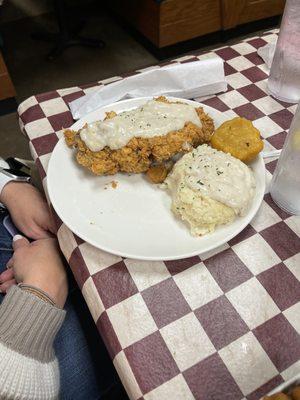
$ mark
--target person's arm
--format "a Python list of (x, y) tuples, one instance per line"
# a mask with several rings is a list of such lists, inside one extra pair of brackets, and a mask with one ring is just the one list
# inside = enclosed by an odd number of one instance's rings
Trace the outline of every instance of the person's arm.
[(51, 233), (55, 233), (55, 229), (54, 224), (47, 202), (40, 192), (32, 184), (27, 183), (11, 181), (9, 177), (8, 179), (2, 174), (0, 174), (2, 177), (0, 181), (0, 202), (6, 206), (15, 225), (18, 229), (28, 237), (32, 239), (41, 239), (51, 237)]
[[(38, 190), (32, 185), (28, 183), (18, 182), (14, 181), (5, 175), (0, 173), (0, 203), (6, 207), (16, 227), (29, 238), (34, 239), (41, 239), (51, 237), (55, 232), (55, 225), (46, 200)], [(1, 279), (0, 282), (0, 293), (5, 291), (12, 285), (16, 283), (12, 273), (10, 270), (9, 279), (5, 276), (5, 284), (1, 286)], [(7, 168), (8, 164), (0, 157), (0, 167)]]
[(13, 285), (9, 290), (0, 308), (0, 398), (4, 399), (45, 400), (59, 399), (59, 373), (58, 364), (53, 349), (53, 341), (64, 319), (65, 312), (47, 303), (36, 296)]
[(67, 283), (65, 271), (57, 249), (56, 241), (52, 239), (45, 239), (30, 243), (25, 238), (14, 241), (14, 256), (9, 262), (10, 269), (0, 275), (1, 288), (8, 275), (13, 273), (17, 282), (23, 282), (20, 287), (13, 285), (9, 290), (0, 307), (0, 399), (50, 400), (59, 398), (59, 371), (53, 348), (53, 342), (66, 314), (62, 309), (67, 295)]

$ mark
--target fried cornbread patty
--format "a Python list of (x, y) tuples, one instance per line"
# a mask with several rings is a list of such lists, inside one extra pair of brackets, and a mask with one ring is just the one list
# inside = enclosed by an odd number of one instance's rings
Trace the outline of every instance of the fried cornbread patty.
[(211, 145), (218, 150), (228, 153), (246, 163), (248, 163), (255, 159), (255, 158), (263, 148), (263, 142), (260, 137), (260, 133), (258, 129), (254, 127), (253, 123), (245, 118), (237, 117), (225, 122), (218, 128), (216, 130), (211, 139)]
[[(208, 115), (200, 107), (195, 109), (203, 127), (197, 126), (191, 122), (187, 121), (182, 129), (176, 131), (172, 131), (162, 136), (156, 136), (144, 138), (140, 137), (133, 137), (126, 145), (119, 149), (113, 150), (106, 146), (102, 150), (94, 152), (90, 150), (80, 137), (80, 131), (65, 130), (64, 134), (67, 145), (76, 149), (77, 151), (76, 157), (79, 164), (87, 168), (96, 175), (112, 175), (118, 172), (137, 173), (146, 172), (152, 164), (162, 163), (178, 153), (187, 151), (194, 147), (209, 141), (214, 131), (214, 124), (212, 118)], [(115, 112), (108, 112), (105, 119), (111, 119), (117, 115)], [(155, 100), (158, 101), (172, 103), (164, 97), (160, 97)]]

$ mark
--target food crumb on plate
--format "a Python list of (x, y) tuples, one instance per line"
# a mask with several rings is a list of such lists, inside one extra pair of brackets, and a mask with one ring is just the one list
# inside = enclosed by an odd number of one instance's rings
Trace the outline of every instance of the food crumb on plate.
[(111, 185), (113, 189), (116, 189), (118, 185), (118, 182), (114, 180), (114, 181), (111, 182)]

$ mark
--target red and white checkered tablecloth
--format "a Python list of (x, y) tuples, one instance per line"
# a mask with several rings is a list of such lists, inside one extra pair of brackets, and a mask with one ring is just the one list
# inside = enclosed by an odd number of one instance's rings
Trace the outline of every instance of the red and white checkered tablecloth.
[[(130, 399), (161, 400), (225, 400), (258, 399), (283, 381), (288, 379), (300, 371), (300, 218), (288, 215), (278, 208), (267, 193), (260, 210), (248, 227), (228, 243), (212, 252), (180, 261), (153, 262), (124, 259), (101, 251), (82, 241), (57, 219), (60, 246), (71, 268), (101, 335), (104, 340)], [(281, 149), (296, 106), (277, 101), (266, 94), (267, 69), (256, 50), (271, 40), (276, 35), (274, 31), (259, 37), (255, 37), (229, 47), (223, 47), (202, 55), (186, 56), (173, 61), (180, 63), (218, 55), (225, 61), (225, 71), (229, 87), (227, 92), (204, 99), (204, 103), (226, 113), (229, 118), (237, 114), (253, 121), (265, 140), (265, 149)], [(33, 96), (19, 106), (20, 124), (30, 140), (30, 148), (45, 185), (49, 158), (62, 133), (62, 127), (66, 128), (74, 123), (67, 103), (94, 89), (95, 85), (105, 85), (122, 77), (115, 77), (95, 84), (54, 91)], [(276, 161), (267, 160), (267, 180), (271, 177)]]

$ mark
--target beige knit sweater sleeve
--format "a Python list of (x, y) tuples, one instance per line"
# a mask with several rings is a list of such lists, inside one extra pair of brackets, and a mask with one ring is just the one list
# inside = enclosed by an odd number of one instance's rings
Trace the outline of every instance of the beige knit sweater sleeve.
[(17, 287), (13, 286), (5, 297), (0, 307), (0, 400), (7, 400), (51, 400), (59, 398), (59, 371), (53, 348), (53, 341), (64, 320), (65, 312), (41, 300), (36, 296)]

